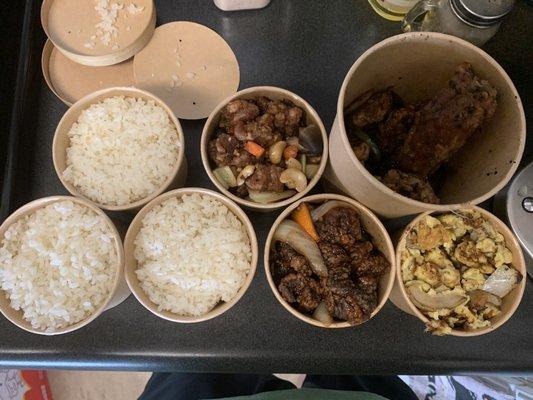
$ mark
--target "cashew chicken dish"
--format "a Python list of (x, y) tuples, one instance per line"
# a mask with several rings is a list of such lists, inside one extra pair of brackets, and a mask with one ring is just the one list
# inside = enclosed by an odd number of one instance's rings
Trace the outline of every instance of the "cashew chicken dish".
[(497, 91), (490, 83), (479, 78), (468, 63), (463, 63), (457, 67), (447, 86), (439, 91), (434, 98), (407, 104), (390, 87), (379, 91), (371, 90), (363, 94), (345, 109), (345, 124), (349, 140), (355, 155), (362, 164), (386, 186), (400, 194), (422, 202), (438, 204), (439, 200), (437, 194), (443, 184), (447, 169), (446, 163), (461, 149), (472, 135), (481, 131), (484, 124), (491, 119), (497, 108)]
[(401, 255), (401, 272), (406, 291), (411, 301), (428, 319), (427, 330), (438, 335), (444, 335), (450, 333), (452, 329), (473, 330), (491, 326), (491, 320), (501, 312), (502, 302), (505, 297), (522, 279), (522, 275), (512, 266), (513, 254), (506, 245), (503, 235), (497, 231), (492, 223), (475, 210), (462, 210), (435, 216), (425, 216), (408, 234), (405, 247)]
[(318, 126), (305, 124), (306, 118), (304, 111), (287, 100), (272, 100), (265, 97), (260, 97), (254, 100), (233, 100), (222, 109), (217, 131), (208, 145), (209, 158), (216, 167), (212, 172), (221, 185), (239, 197), (260, 203), (268, 203), (280, 201), (305, 190), (310, 180), (318, 173), (324, 146), (321, 132)]
[(302, 203), (292, 214), (290, 218), (281, 222), (274, 233), (273, 242), (270, 252), (270, 270), (275, 284), (282, 298), (297, 310), (327, 325), (337, 321), (347, 321), (353, 325), (362, 323), (370, 317), (378, 302), (378, 287), (380, 278), (390, 266), (389, 262), (375, 246), (363, 228), (357, 210), (347, 203), (339, 201), (327, 201), (317, 206), (311, 203)]

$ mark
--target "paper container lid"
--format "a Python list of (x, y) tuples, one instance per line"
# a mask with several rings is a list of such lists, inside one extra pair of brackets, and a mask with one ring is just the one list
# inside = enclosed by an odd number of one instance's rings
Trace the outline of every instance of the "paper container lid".
[(59, 98), (66, 104), (70, 106), (83, 97), (95, 91), (111, 87), (123, 87), (134, 86), (133, 67), (133, 58), (118, 64), (110, 66), (96, 67), (87, 66), (76, 63), (68, 58), (55, 48), (49, 39), (48, 39), (43, 49), (42, 60), (42, 69), (45, 80), (52, 91)]
[[(153, 0), (141, 0), (118, 2), (109, 2), (107, 6), (99, 8), (99, 3), (104, 1), (86, 0), (44, 0), (41, 10), (41, 20), (43, 28), (51, 41), (63, 54), (74, 61), (85, 65), (100, 66), (117, 64), (131, 57), (143, 48), (149, 41), (155, 28), (156, 15)], [(109, 27), (105, 30), (97, 24), (101, 23)], [(120, 4), (121, 8), (117, 10), (113, 8), (115, 4)], [(105, 35), (109, 35), (109, 40), (105, 40)], [(103, 14), (107, 17), (105, 21)]]
[(238, 90), (240, 76), (238, 62), (232, 50), (222, 37), (212, 30), (200, 24), (182, 21), (165, 24), (157, 28), (149, 44), (134, 57), (134, 74), (136, 86), (154, 93), (169, 105), (178, 118), (189, 119), (200, 119), (208, 117), (212, 110), (224, 99)]

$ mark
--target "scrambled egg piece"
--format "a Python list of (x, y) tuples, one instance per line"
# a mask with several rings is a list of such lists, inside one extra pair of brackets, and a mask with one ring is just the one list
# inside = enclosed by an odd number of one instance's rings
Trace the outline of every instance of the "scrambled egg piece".
[(496, 253), (494, 257), (494, 264), (496, 268), (501, 266), (505, 264), (511, 264), (513, 260), (513, 255), (511, 251), (506, 247), (504, 245), (498, 244), (497, 247)]
[(418, 225), (415, 229), (411, 238), (411, 242), (418, 248), (421, 250), (431, 250), (443, 244), (452, 242), (453, 236), (444, 226), (439, 220), (430, 216), (426, 216)]
[(464, 240), (456, 246), (454, 253), (454, 258), (460, 263), (467, 266), (472, 267), (487, 263), (487, 259), (485, 255), (480, 251), (476, 248), (476, 243), (470, 240)]
[(430, 262), (426, 262), (426, 263), (416, 266), (414, 273), (414, 275), (417, 279), (427, 283), (433, 287), (438, 286), (441, 281), (440, 278), (439, 267), (435, 264)]
[(486, 279), (479, 269), (475, 268), (470, 268), (463, 272), (461, 281), (462, 287), (468, 292), (477, 289), (481, 289)]
[(495, 252), (497, 248), (496, 244), (494, 240), (490, 238), (486, 238), (479, 240), (475, 245), (477, 250), (481, 251), (483, 253), (487, 253), (491, 254)]
[(442, 268), (439, 270), (441, 282), (448, 287), (453, 288), (460, 285), (461, 279), (461, 275), (459, 270), (455, 268), (452, 263), (452, 266)]
[(444, 309), (426, 308), (433, 311), (421, 311), (430, 319), (426, 324), (428, 332), (438, 335), (448, 334), (454, 329), (466, 329), (471, 330), (483, 328), (491, 325), (491, 320), (501, 312), (500, 306), (488, 303), (480, 309), (470, 305), (469, 291), (483, 290), (486, 281), (500, 266), (513, 263), (513, 253), (506, 247), (504, 238), (489, 221), (478, 212), (469, 210), (461, 210), (432, 217), (427, 215), (413, 228), (408, 237), (406, 248), (402, 253), (402, 277), (406, 287), (415, 282), (423, 282), (423, 290), (430, 295), (449, 291), (460, 293), (467, 299), (463, 304), (452, 309)]
[(452, 213), (448, 214), (439, 215), (438, 219), (446, 228), (452, 231), (454, 236), (454, 240), (460, 238), (466, 234), (469, 227), (467, 225), (465, 219), (457, 215)]

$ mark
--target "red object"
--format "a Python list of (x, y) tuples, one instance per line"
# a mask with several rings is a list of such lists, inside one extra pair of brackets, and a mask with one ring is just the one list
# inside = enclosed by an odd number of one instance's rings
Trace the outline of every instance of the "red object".
[(0, 399), (5, 400), (51, 400), (53, 399), (46, 373), (46, 371), (38, 370), (12, 370), (0, 369)]

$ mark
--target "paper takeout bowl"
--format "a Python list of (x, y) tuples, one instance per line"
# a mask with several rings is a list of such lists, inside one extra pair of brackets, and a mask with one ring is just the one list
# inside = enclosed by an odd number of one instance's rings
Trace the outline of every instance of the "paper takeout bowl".
[[(44, 0), (41, 7), (41, 24), (47, 36), (57, 49), (67, 57), (77, 63), (89, 66), (107, 66), (117, 64), (132, 57), (145, 47), (153, 36), (156, 23), (156, 8), (152, 0), (143, 2), (145, 8), (142, 12), (141, 19), (137, 21), (126, 13), (126, 5), (120, 13), (126, 15), (125, 19), (120, 18), (116, 25), (120, 35), (120, 41), (124, 40), (123, 45), (115, 47), (110, 45), (105, 47), (98, 46), (94, 49), (85, 48), (85, 44), (92, 41), (98, 43), (98, 39), (90, 38), (92, 34), (91, 29), (96, 36), (95, 24), (100, 22), (94, 18), (98, 15), (95, 11), (87, 13), (86, 2), (78, 6), (77, 2), (61, 2), (57, 0)], [(54, 10), (54, 2), (60, 3)]]
[[(86, 199), (101, 208), (112, 211), (136, 211), (163, 192), (171, 188), (177, 188), (184, 185), (187, 175), (187, 163), (185, 155), (185, 144), (183, 131), (179, 121), (168, 106), (160, 99), (149, 92), (131, 87), (113, 87), (94, 92), (82, 98), (70, 107), (59, 122), (54, 135), (52, 147), (54, 167), (58, 177), (63, 185), (72, 195)], [(154, 192), (148, 196), (131, 203), (122, 205), (118, 205), (100, 204), (88, 198), (79, 191), (75, 186), (68, 182), (63, 177), (63, 173), (66, 168), (66, 151), (69, 145), (68, 133), (73, 124), (77, 121), (81, 113), (90, 106), (107, 98), (119, 96), (140, 98), (153, 101), (167, 112), (171, 121), (175, 126), (177, 131), (180, 147), (177, 161), (170, 175), (160, 187)], [(143, 163), (142, 158), (138, 162)]]
[[(321, 177), (326, 165), (328, 156), (328, 143), (327, 134), (323, 124), (319, 116), (312, 106), (301, 97), (287, 90), (277, 87), (259, 86), (242, 90), (230, 96), (221, 102), (213, 111), (205, 123), (201, 138), (201, 156), (204, 167), (209, 177), (215, 186), (225, 195), (245, 208), (250, 210), (266, 212), (273, 210), (282, 208), (303, 197), (317, 184)], [(307, 123), (316, 125), (321, 131), (324, 145), (324, 149), (319, 169), (315, 176), (309, 181), (305, 190), (287, 199), (281, 201), (264, 204), (255, 202), (238, 197), (223, 187), (213, 173), (213, 165), (210, 160), (208, 152), (208, 143), (216, 132), (222, 110), (230, 101), (240, 99), (255, 99), (262, 96), (275, 100), (289, 100), (304, 111)]]
[[(256, 235), (252, 224), (243, 210), (239, 208), (236, 204), (224, 196), (220, 194), (210, 190), (202, 188), (182, 188), (165, 193), (154, 199), (144, 207), (138, 213), (131, 223), (126, 235), (124, 243), (125, 253), (125, 275), (129, 288), (137, 299), (143, 306), (154, 314), (164, 319), (175, 322), (184, 323), (193, 323), (205, 321), (216, 317), (227, 311), (235, 305), (242, 297), (252, 282), (256, 269), (258, 257), (258, 247)], [(241, 222), (245, 228), (249, 238), (252, 255), (251, 263), (249, 272), (243, 284), (231, 301), (220, 303), (206, 314), (199, 316), (186, 316), (166, 311), (162, 311), (158, 309), (158, 305), (151, 300), (141, 287), (136, 274), (137, 262), (134, 256), (134, 243), (138, 233), (142, 226), (143, 219), (150, 210), (168, 199), (192, 194), (199, 194), (203, 196), (209, 196), (220, 202), (228, 208)]]
[[(504, 324), (514, 313), (518, 307), (524, 293), (526, 280), (526, 266), (522, 250), (515, 236), (507, 226), (499, 219), (489, 212), (479, 207), (470, 205), (452, 208), (450, 210), (458, 211), (462, 209), (467, 209), (474, 210), (478, 212), (495, 226), (496, 230), (504, 236), (506, 245), (511, 251), (513, 255), (513, 267), (524, 276), (520, 283), (508, 294), (503, 298), (502, 307), (502, 312), (491, 320), (493, 325), (485, 328), (470, 331), (459, 329), (452, 329), (450, 335), (462, 337), (478, 336), (492, 332)], [(425, 323), (430, 320), (412, 303), (407, 293), (403, 282), (401, 270), (401, 255), (406, 245), (407, 238), (412, 229), (427, 215), (439, 214), (446, 213), (439, 211), (428, 211), (417, 216), (402, 232), (396, 245), (395, 257), (397, 266), (396, 277), (390, 296), (391, 301), (401, 310), (418, 318)]]
[(389, 235), (386, 229), (379, 219), (367, 208), (356, 201), (348, 197), (335, 194), (318, 194), (305, 197), (297, 201), (285, 209), (274, 222), (267, 237), (264, 252), (264, 263), (265, 271), (269, 285), (274, 295), (284, 308), (297, 318), (312, 325), (324, 328), (345, 328), (353, 326), (346, 322), (335, 322), (330, 325), (327, 325), (297, 310), (288, 303), (281, 295), (276, 286), (270, 270), (270, 251), (275, 243), (273, 239), (274, 234), (277, 228), (282, 221), (290, 217), (290, 214), (303, 202), (319, 204), (329, 200), (335, 200), (343, 202), (356, 209), (360, 217), (362, 225), (367, 233), (372, 237), (375, 247), (380, 250), (385, 257), (390, 262), (390, 266), (380, 279), (378, 287), (378, 304), (367, 321), (374, 317), (381, 309), (387, 301), (393, 285), (395, 277), (395, 265), (394, 248)]
[(124, 299), (124, 294), (121, 290), (121, 284), (124, 279), (123, 271), (124, 259), (124, 254), (121, 237), (114, 224), (105, 213), (93, 204), (83, 199), (69, 196), (52, 196), (35, 200), (23, 206), (15, 211), (4, 221), (0, 227), (0, 241), (2, 241), (7, 230), (12, 224), (25, 217), (51, 204), (63, 201), (70, 201), (87, 208), (93, 211), (105, 219), (113, 235), (113, 240), (117, 255), (117, 263), (113, 266), (115, 273), (112, 286), (106, 298), (98, 308), (90, 315), (86, 318), (74, 324), (49, 332), (33, 328), (29, 322), (23, 318), (23, 311), (11, 308), (10, 303), (4, 292), (0, 289), (0, 311), (7, 319), (20, 328), (32, 333), (44, 335), (57, 335), (71, 332), (81, 328), (88, 324), (95, 319), (108, 308), (112, 307)]
[[(504, 187), (516, 170), (524, 149), (526, 133), (524, 112), (520, 98), (510, 78), (499, 64), (481, 49), (459, 38), (438, 33), (426, 32), (396, 35), (375, 45), (358, 58), (349, 71), (342, 85), (338, 100), (336, 117), (330, 133), (330, 160), (323, 176), (339, 190), (350, 195), (382, 216), (390, 218), (414, 214), (431, 210), (443, 210), (466, 203), (477, 204), (491, 197)], [(464, 61), (471, 62), (477, 75), (487, 80), (498, 89), (498, 107), (494, 116), (483, 128), (482, 132), (472, 135), (466, 144), (450, 162), (444, 185), (440, 191), (441, 205), (428, 204), (405, 197), (388, 188), (372, 175), (355, 156), (350, 146), (344, 122), (344, 108), (366, 91), (372, 89), (383, 89), (390, 86), (408, 103), (417, 100), (432, 98), (441, 88), (445, 87), (457, 66)]]

